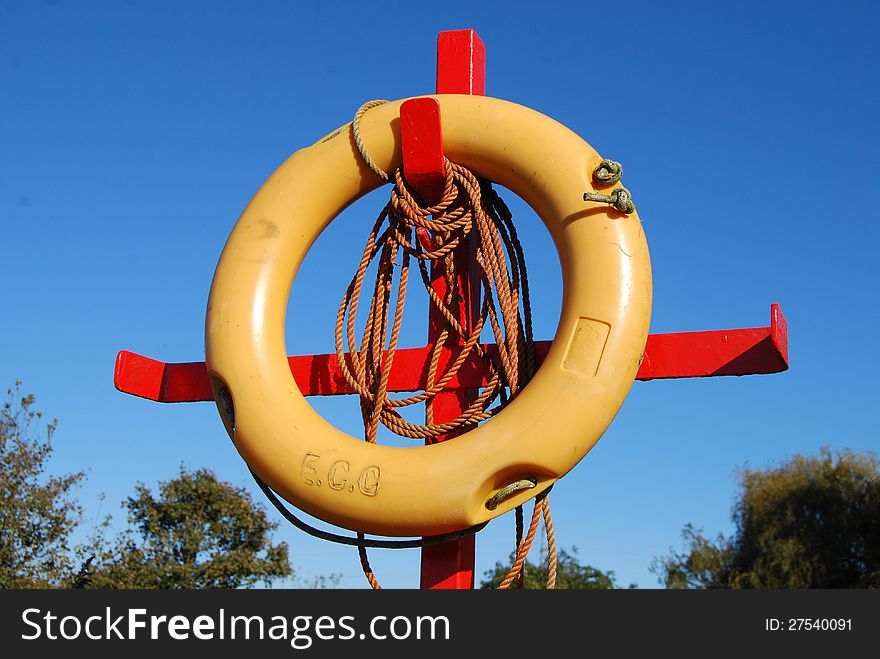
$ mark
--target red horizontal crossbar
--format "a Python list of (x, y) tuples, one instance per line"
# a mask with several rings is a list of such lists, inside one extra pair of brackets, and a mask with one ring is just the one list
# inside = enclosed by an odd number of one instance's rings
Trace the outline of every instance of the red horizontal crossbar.
[[(778, 305), (771, 306), (771, 323), (769, 327), (742, 329), (656, 334), (648, 336), (644, 357), (636, 378), (642, 380), (777, 373), (788, 369), (788, 325)], [(123, 350), (117, 356), (114, 380), (116, 388), (122, 392), (160, 402), (192, 402), (213, 400), (205, 362), (167, 363)], [(344, 379), (335, 354), (288, 357), (290, 368), (299, 389), (306, 396), (354, 394), (353, 390)], [(430, 348), (397, 349), (389, 382), (389, 391), (398, 392), (426, 389)], [(486, 385), (486, 372), (479, 357), (472, 355), (448, 385), (449, 390), (477, 388)], [(535, 343), (538, 360), (543, 360), (552, 344), (548, 340)], [(450, 348), (448, 358), (453, 359), (457, 348)], [(492, 344), (484, 347), (491, 353), (497, 348)]]
[(689, 332), (649, 335), (645, 353), (637, 375), (639, 380), (760, 374), (776, 373), (788, 370), (788, 325), (779, 305), (773, 304), (771, 308), (771, 325), (762, 328)]

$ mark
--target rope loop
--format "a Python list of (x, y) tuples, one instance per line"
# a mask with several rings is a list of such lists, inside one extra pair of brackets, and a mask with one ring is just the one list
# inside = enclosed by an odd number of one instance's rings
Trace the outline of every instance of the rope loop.
[[(375, 444), (380, 424), (399, 436), (431, 444), (464, 433), (496, 414), (518, 394), (538, 369), (532, 329), (530, 295), (524, 256), (509, 209), (487, 180), (480, 179), (462, 165), (446, 160), (447, 177), (442, 198), (434, 205), (426, 205), (408, 185), (400, 168), (392, 174), (383, 171), (368, 155), (360, 135), (360, 119), (370, 109), (387, 101), (373, 100), (359, 107), (352, 122), (353, 139), (363, 160), (378, 177), (393, 184), (389, 200), (372, 226), (355, 273), (343, 295), (336, 317), (335, 344), (338, 361), (345, 380), (359, 396), (366, 441)], [(414, 263), (431, 305), (446, 322), (429, 351), (430, 357), (424, 391), (400, 399), (389, 396), (389, 378), (399, 341), (409, 278)], [(486, 366), (486, 384), (476, 392), (474, 400), (457, 418), (442, 422), (434, 421), (433, 401), (469, 360), (476, 358)], [(472, 241), (476, 252), (473, 264), (478, 284), (479, 313), (466, 323), (460, 310), (462, 296), (454, 255), (457, 248), (469, 249)], [(506, 579), (508, 585), (519, 576), (536, 531), (531, 528), (525, 538), (517, 537), (517, 559)], [(549, 543), (553, 536), (545, 490), (536, 498), (532, 527), (543, 517)], [(526, 479), (507, 486), (486, 503), (495, 506), (513, 493), (535, 487), (536, 481)], [(370, 567), (363, 535), (359, 533), (356, 542), (363, 570), (372, 588), (381, 588)], [(401, 408), (424, 402), (427, 416), (424, 424), (410, 422), (400, 414)], [(426, 262), (441, 264), (446, 293), (436, 292)], [(485, 327), (490, 327), (497, 345), (493, 352), (486, 351), (479, 341)], [(366, 320), (359, 337), (355, 329), (358, 311), (366, 308)], [(441, 366), (443, 349), (456, 345), (453, 357)], [(375, 280), (369, 285), (366, 280), (371, 265), (375, 265)], [(429, 240), (417, 240), (417, 232), (427, 232)], [(371, 289), (371, 299), (364, 300), (364, 287)], [(555, 543), (552, 547), (555, 574)]]
[[(390, 178), (394, 183), (390, 199), (372, 227), (357, 269), (338, 308), (335, 336), (336, 351), (343, 377), (360, 397), (367, 442), (375, 442), (380, 424), (400, 436), (432, 443), (449, 434), (465, 432), (495, 415), (525, 384), (538, 368), (534, 350), (528, 282), (523, 253), (508, 209), (487, 180), (481, 180), (463, 166), (447, 161), (447, 185), (441, 201), (426, 207), (410, 189), (399, 168)], [(399, 400), (389, 396), (388, 382), (401, 330), (403, 312), (413, 260), (431, 304), (447, 322), (431, 351), (425, 391)], [(456, 419), (437, 424), (433, 419), (433, 400), (456, 376), (468, 359), (479, 358), (487, 367), (487, 383), (471, 405)], [(453, 253), (471, 239), (475, 240), (481, 310), (468, 327), (463, 324), (459, 308), (460, 291)], [(367, 302), (365, 328), (358, 339), (355, 325), (368, 270), (373, 262), (377, 265), (371, 300)], [(447, 291), (442, 296), (433, 289), (426, 261), (442, 261)], [(427, 421), (422, 425), (402, 418), (399, 409), (418, 403), (426, 403)], [(499, 350), (493, 357), (480, 345), (480, 335), (486, 325), (491, 328)], [(460, 345), (458, 353), (443, 369), (440, 362), (443, 345)], [(417, 229), (425, 229), (431, 238), (428, 250), (414, 235)], [(501, 405), (491, 406), (500, 397)]]
[(360, 133), (360, 121), (364, 114), (369, 110), (380, 105), (387, 103), (387, 100), (377, 99), (364, 103), (356, 112), (352, 121), (352, 131), (354, 140), (361, 157), (371, 170), (378, 176), (385, 181), (389, 181), (389, 175), (374, 162), (367, 152), (362, 140)]
[(623, 168), (620, 163), (609, 159), (603, 159), (593, 172), (593, 178), (599, 185), (606, 186), (611, 185), (620, 181), (623, 174)]
[(490, 510), (494, 510), (506, 499), (517, 492), (535, 488), (538, 482), (533, 479), (521, 479), (506, 486), (500, 490), (486, 501), (486, 507)]

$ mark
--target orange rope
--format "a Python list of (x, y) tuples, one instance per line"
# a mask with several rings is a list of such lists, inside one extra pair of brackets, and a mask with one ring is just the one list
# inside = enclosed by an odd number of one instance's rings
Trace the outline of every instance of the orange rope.
[[(465, 167), (446, 160), (447, 175), (442, 199), (434, 205), (424, 204), (411, 192), (399, 169), (391, 177), (374, 165), (362, 146), (356, 121), (353, 127), (356, 145), (371, 169), (394, 183), (390, 198), (371, 229), (355, 273), (340, 303), (335, 324), (335, 348), (344, 379), (359, 394), (366, 441), (375, 443), (380, 423), (397, 435), (433, 443), (448, 433), (461, 434), (492, 417), (520, 392), (537, 370), (532, 331), (530, 298), (523, 251), (506, 205), (487, 181), (479, 179)], [(413, 259), (431, 303), (447, 322), (431, 349), (426, 391), (403, 398), (394, 399), (388, 393), (388, 382), (399, 340), (411, 266)], [(455, 419), (435, 424), (432, 401), (454, 377), (471, 354), (479, 354), (485, 365), (488, 381), (471, 404)], [(475, 264), (480, 285), (480, 311), (471, 328), (464, 327), (458, 312), (460, 293), (453, 252), (473, 239), (476, 246)], [(518, 528), (516, 560), (502, 587), (522, 577), (522, 568), (541, 515), (548, 526), (548, 542), (553, 535), (546, 494), (537, 496), (530, 529), (524, 540)], [(369, 267), (375, 262), (377, 266), (363, 332), (358, 338), (355, 326)], [(432, 288), (426, 262), (442, 260), (445, 266), (446, 294), (442, 297)], [(426, 406), (426, 422), (420, 425), (403, 419), (399, 409), (424, 402)], [(493, 334), (499, 355), (493, 358), (478, 342), (487, 323)], [(442, 346), (452, 342), (461, 344), (454, 360), (440, 368)], [(373, 589), (380, 587), (370, 567), (364, 546), (359, 547), (360, 562)], [(433, 243), (427, 249), (415, 236), (418, 229), (427, 231)], [(379, 102), (370, 102), (357, 111), (356, 119)], [(555, 543), (551, 550), (555, 566)]]
[[(490, 408), (505, 386), (513, 398), (535, 369), (534, 347), (531, 341), (531, 317), (528, 302), (524, 305), (525, 315), (519, 313), (520, 296), (527, 298), (527, 280), (520, 278), (522, 250), (514, 231), (510, 231), (509, 211), (487, 181), (481, 183), (468, 169), (449, 162), (446, 191), (438, 205), (420, 206), (397, 171), (391, 198), (372, 228), (356, 271), (338, 309), (334, 341), (342, 373), (349, 385), (360, 395), (367, 440), (374, 443), (380, 422), (398, 435), (431, 442), (448, 433), (468, 430), (497, 413), (501, 406)], [(427, 389), (419, 394), (396, 400), (388, 395), (387, 384), (398, 343), (412, 259), (416, 261), (427, 294), (447, 323), (431, 352)], [(471, 353), (478, 352), (488, 367), (488, 382), (474, 402), (457, 418), (439, 425), (432, 420), (431, 401), (456, 375)], [(482, 294), (482, 309), (469, 332), (458, 319), (456, 274), (452, 251), (472, 233), (477, 237), (477, 257)], [(363, 334), (358, 341), (354, 327), (369, 266), (377, 260), (377, 270)], [(443, 300), (431, 286), (425, 262), (442, 258), (446, 265), (447, 292)], [(403, 419), (398, 409), (422, 402), (428, 403), (428, 419), (425, 424), (416, 424)], [(480, 335), (488, 320), (499, 349), (499, 358), (494, 362), (479, 344)], [(461, 348), (453, 361), (441, 370), (439, 364), (441, 348), (453, 335), (461, 338)], [(429, 252), (413, 237), (416, 228), (429, 229), (436, 247)], [(519, 355), (525, 345), (526, 365), (521, 367)], [(396, 265), (399, 270), (396, 296), (393, 292)], [(512, 267), (508, 266), (505, 245), (510, 250)]]

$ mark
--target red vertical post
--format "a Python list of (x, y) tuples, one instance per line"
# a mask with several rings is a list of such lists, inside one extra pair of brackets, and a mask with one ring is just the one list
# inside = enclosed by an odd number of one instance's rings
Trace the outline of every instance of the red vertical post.
[[(436, 93), (441, 94), (451, 93), (485, 95), (485, 47), (475, 30), (442, 31), (438, 36)], [(472, 589), (474, 584), (475, 534), (458, 540), (422, 548), (420, 585), (424, 589)], [(474, 246), (471, 241), (468, 250), (457, 249), (455, 260), (458, 287), (461, 292), (458, 308), (463, 327), (470, 329), (478, 313), (479, 291), (471, 266), (474, 258)], [(441, 423), (457, 417), (476, 398), (475, 390), (440, 393), (433, 402), (434, 422)], [(436, 342), (446, 323), (443, 316), (432, 306), (429, 313), (428, 344)], [(446, 293), (445, 268), (442, 262), (433, 262), (431, 270), (432, 286), (442, 298)], [(448, 434), (441, 441), (452, 437)]]

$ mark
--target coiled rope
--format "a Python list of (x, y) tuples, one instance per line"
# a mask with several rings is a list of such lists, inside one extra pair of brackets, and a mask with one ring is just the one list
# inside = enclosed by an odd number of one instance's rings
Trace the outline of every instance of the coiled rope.
[[(346, 381), (359, 394), (366, 441), (375, 443), (380, 423), (397, 435), (434, 444), (446, 435), (464, 433), (496, 414), (518, 394), (538, 369), (534, 348), (528, 280), (523, 251), (508, 208), (487, 180), (478, 179), (468, 168), (446, 160), (447, 175), (443, 197), (434, 205), (425, 204), (408, 186), (400, 169), (389, 176), (369, 157), (360, 135), (360, 120), (367, 111), (385, 101), (370, 101), (359, 108), (352, 123), (352, 136), (363, 160), (380, 179), (394, 183), (389, 200), (371, 229), (358, 266), (340, 304), (336, 320), (335, 341), (338, 360)], [(389, 395), (388, 382), (398, 344), (412, 260), (416, 264), (425, 292), (446, 323), (431, 349), (426, 391), (397, 400)], [(471, 354), (477, 354), (486, 368), (487, 382), (470, 405), (457, 418), (439, 423), (434, 421), (433, 400), (454, 377)], [(499, 588), (523, 584), (523, 566), (541, 518), (547, 528), (548, 554), (548, 589), (556, 586), (556, 547), (546, 490), (536, 497), (528, 532), (523, 535), (522, 508), (518, 506), (515, 561)], [(468, 328), (458, 313), (460, 297), (453, 250), (466, 247), (471, 239), (475, 245), (475, 264), (480, 286), (480, 312)], [(377, 266), (363, 332), (358, 341), (355, 326), (368, 270), (375, 260)], [(443, 261), (446, 292), (442, 297), (432, 287), (427, 267), (428, 261)], [(369, 564), (363, 533), (358, 533), (358, 549), (362, 567), (372, 588), (381, 588)], [(403, 419), (399, 409), (425, 402), (426, 422), (420, 425)], [(489, 354), (478, 341), (487, 322), (497, 345), (497, 354)], [(441, 369), (440, 360), (444, 345), (458, 345), (458, 355)]]

